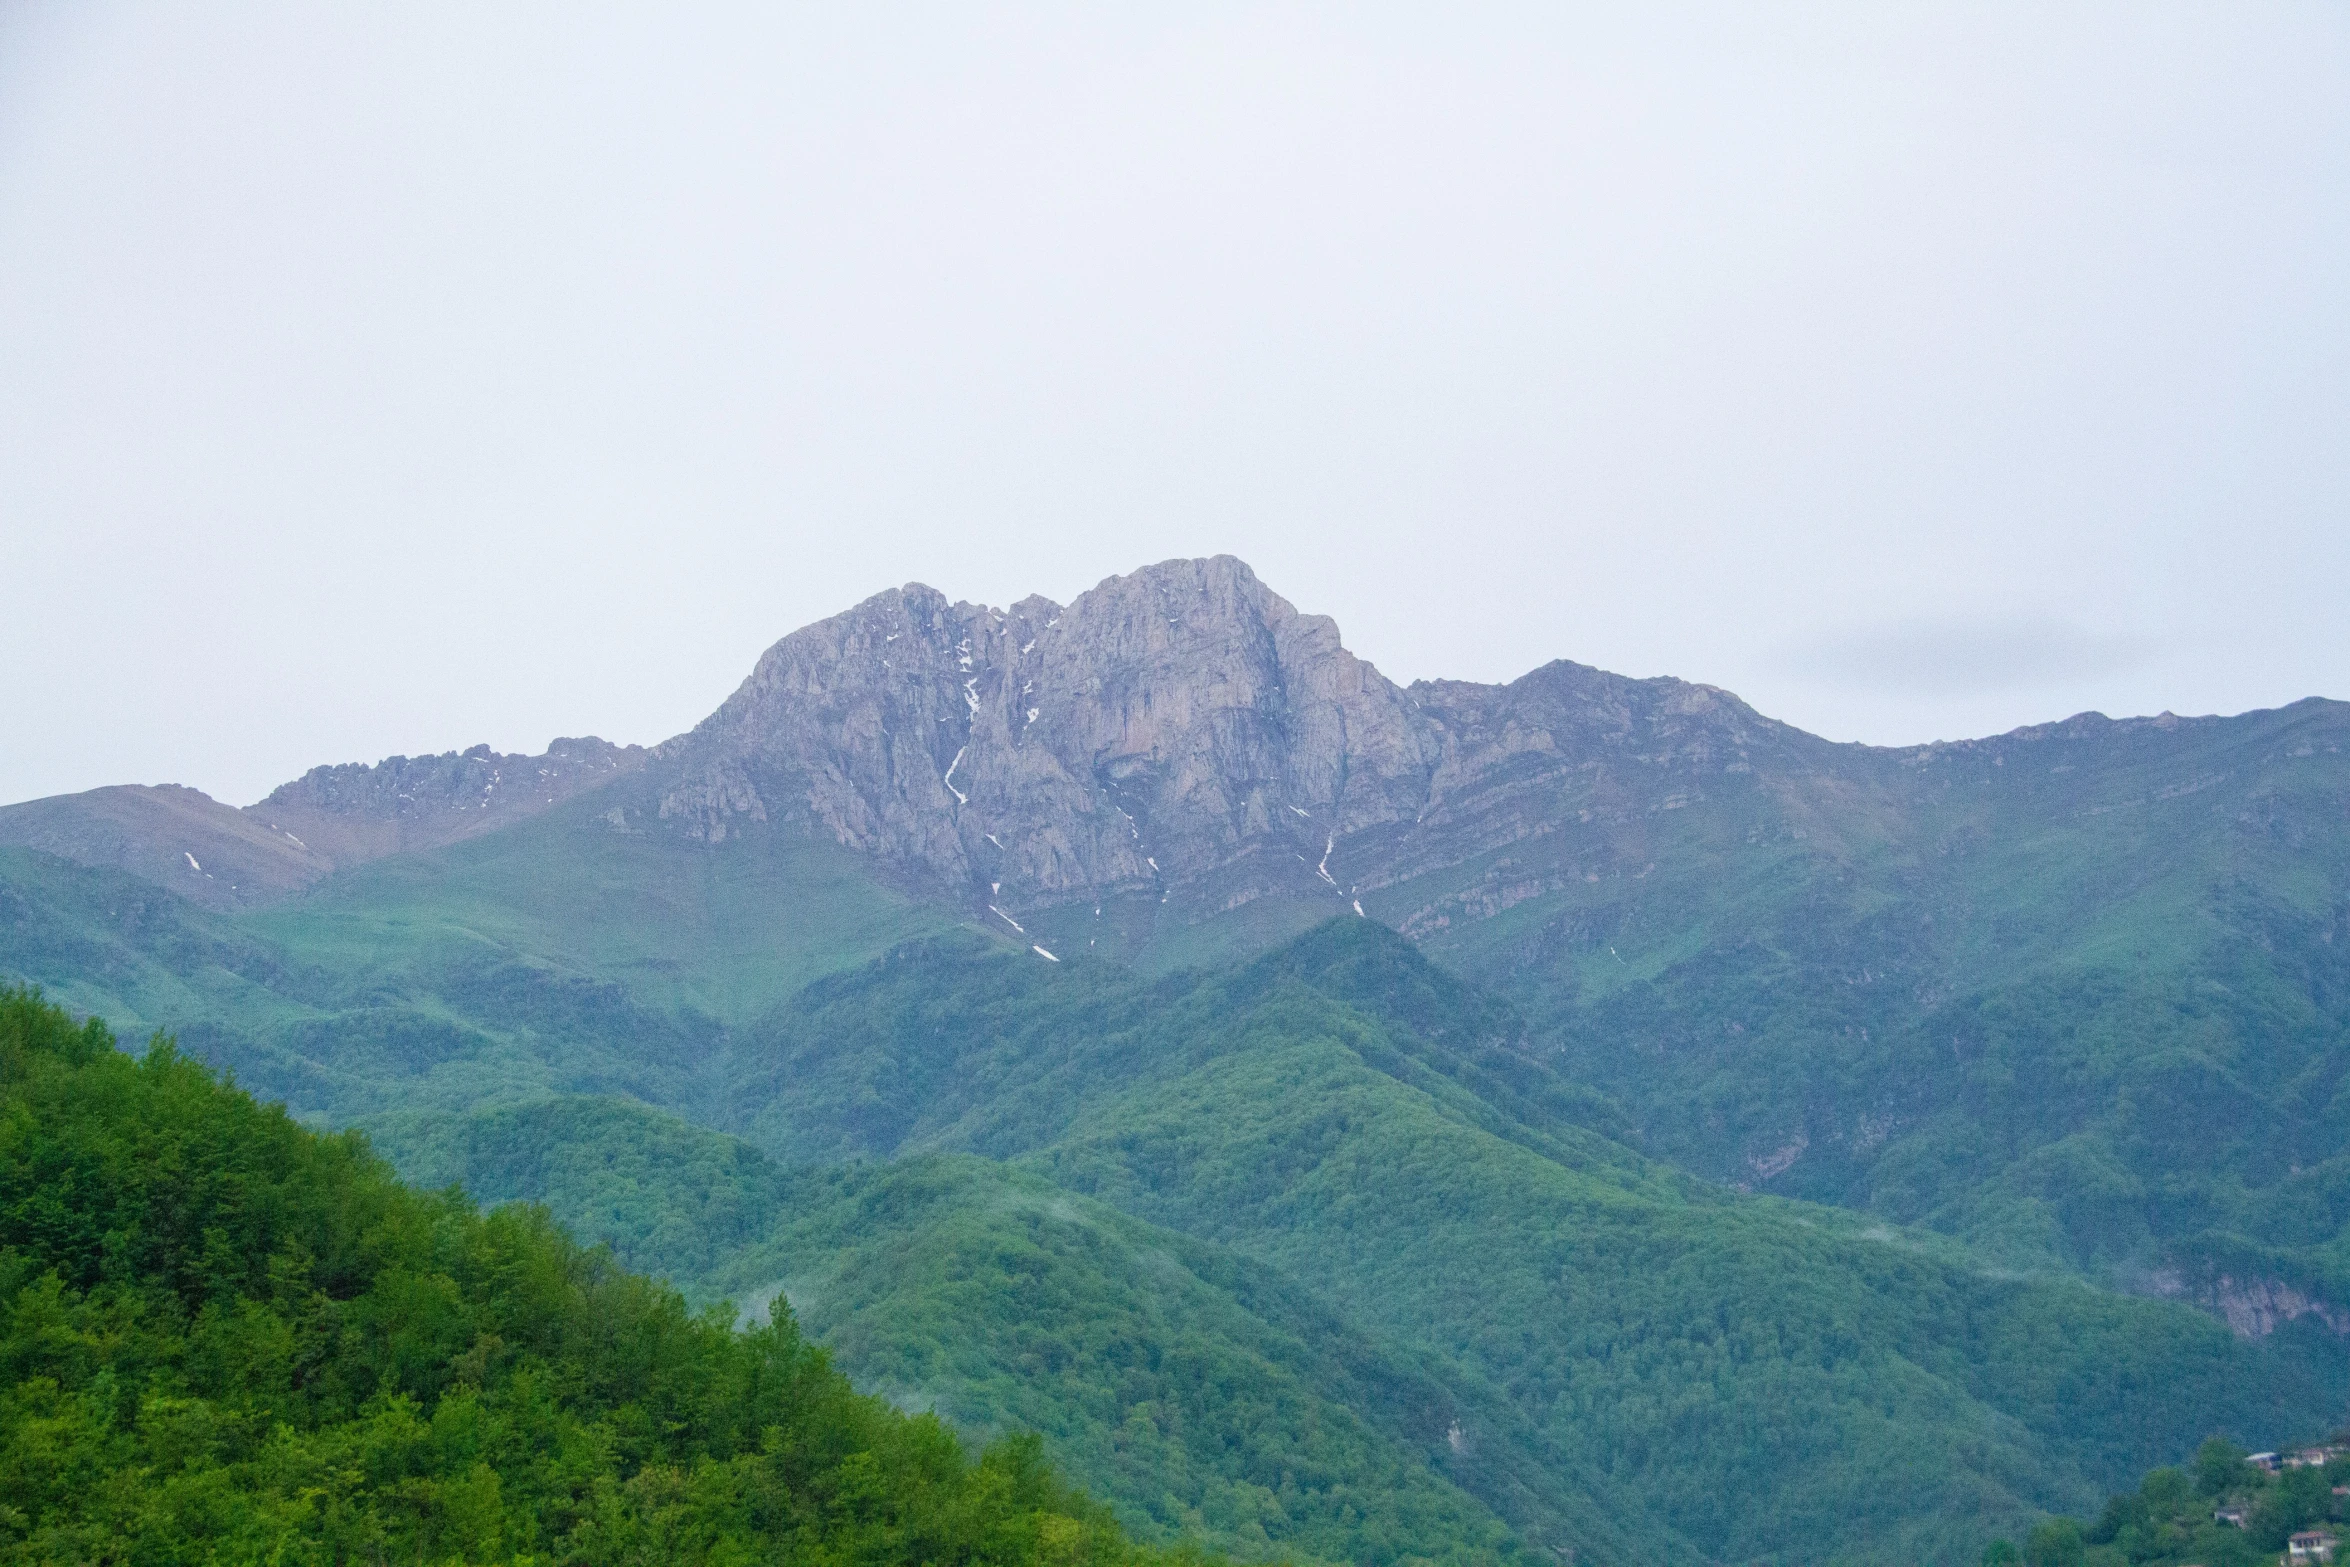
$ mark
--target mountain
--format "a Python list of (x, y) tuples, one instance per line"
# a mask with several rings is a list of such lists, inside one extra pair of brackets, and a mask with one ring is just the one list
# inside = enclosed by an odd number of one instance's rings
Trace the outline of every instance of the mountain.
[[(782, 639), (708, 721), (650, 750), (559, 742), (568, 761), (471, 755), (319, 770), (243, 812), (170, 791), (102, 791), (0, 810), (0, 971), (131, 1032), (160, 1028), (316, 1126), (366, 1126), (414, 1172), (535, 1199), (698, 1291), (753, 1295), (780, 1280), (851, 1281), (807, 1308), (855, 1373), (982, 1430), (1025, 1421), (1154, 1539), (1183, 1520), (1241, 1554), (1513, 1551), (1567, 1549), (1598, 1560), (1959, 1560), (2041, 1508), (2075, 1509), (2215, 1429), (2260, 1446), (2338, 1424), (2350, 1352), (2350, 706), (2317, 700), (2231, 718), (2072, 719), (1987, 739), (1896, 749), (1834, 744), (1763, 717), (1720, 689), (1552, 663), (1506, 685), (1389, 682), (1229, 558), (1148, 567), (1076, 598), (990, 610), (908, 586)], [(1241, 1461), (1197, 1390), (1150, 1394), (1175, 1343), (1283, 1389), (1258, 1456)], [(1059, 1361), (1002, 1319), (1028, 1288), (1132, 1325), (1122, 1343)], [(1380, 1387), (1436, 1387), (1463, 1417), (1460, 1450), (1373, 1408)], [(1149, 1299), (1152, 1255), (1190, 1281)], [(517, 1164), (559, 1124), (577, 1148)], [(1153, 1447), (1120, 1434), (1173, 1408)], [(1407, 1500), (1345, 1514), (1365, 1487)]]
[(780, 641), (710, 720), (661, 749), (660, 762), (680, 774), (659, 810), (711, 842), (742, 820), (799, 820), (966, 900), (1027, 910), (1110, 902), (1181, 903), (1185, 915), (1283, 894), (1339, 894), (1320, 861), (1333, 836), (1391, 827), (1423, 806), (1436, 757), (1435, 737), (1407, 697), (1342, 648), (1333, 622), (1299, 614), (1234, 559), (1170, 564), (1109, 581), (1065, 608), (1035, 597), (1002, 612), (947, 601), (918, 585), (885, 595)]

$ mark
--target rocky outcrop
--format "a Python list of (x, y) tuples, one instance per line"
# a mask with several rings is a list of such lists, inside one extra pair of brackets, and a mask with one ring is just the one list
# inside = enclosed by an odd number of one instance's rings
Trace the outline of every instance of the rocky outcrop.
[(244, 813), (271, 831), (295, 839), (336, 865), (349, 865), (395, 853), (460, 841), (539, 813), (562, 800), (643, 767), (648, 753), (639, 746), (618, 746), (595, 737), (556, 739), (543, 755), (500, 754), (481, 744), (464, 751), (417, 757), (393, 756), (379, 763), (321, 766), (278, 788)]
[(2239, 1339), (2255, 1340), (2267, 1337), (2285, 1323), (2311, 1316), (2337, 1335), (2350, 1336), (2350, 1311), (2273, 1276), (2239, 1278), (2219, 1273), (2194, 1282), (2177, 1269), (2164, 1269), (2150, 1276), (2146, 1292), (2161, 1298), (2186, 1299), (2224, 1320)]
[(1002, 610), (948, 600), (919, 584), (890, 592), (781, 640), (710, 720), (657, 752), (657, 765), (675, 770), (660, 816), (713, 843), (753, 821), (804, 820), (846, 844), (958, 893), (1051, 902), (1143, 891), (1244, 900), (1272, 888), (1316, 886), (1335, 899), (1342, 889), (1327, 862), (1337, 840), (1412, 819), (1425, 803), (1443, 737), (1414, 700), (1344, 648), (1331, 620), (1298, 613), (1236, 559), (1171, 562), (1107, 581), (1063, 607), (1036, 597)]

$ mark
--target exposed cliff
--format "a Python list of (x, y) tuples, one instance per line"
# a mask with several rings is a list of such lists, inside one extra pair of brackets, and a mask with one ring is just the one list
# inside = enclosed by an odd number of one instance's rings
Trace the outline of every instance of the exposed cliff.
[(385, 855), (457, 841), (527, 818), (577, 793), (641, 768), (648, 753), (639, 746), (620, 746), (592, 737), (555, 739), (544, 755), (500, 754), (485, 745), (432, 756), (394, 756), (376, 764), (321, 766), (278, 788), (244, 813), (273, 831), (295, 837), (337, 865), (356, 864)]
[(656, 751), (662, 820), (711, 844), (756, 822), (804, 823), (949, 896), (995, 906), (1020, 922), (1059, 907), (1146, 898), (1192, 922), (1276, 895), (1325, 914), (1353, 908), (1372, 891), (1478, 861), (1525, 839), (1569, 831), (1581, 847), (1532, 874), (1488, 864), (1387, 914), (1406, 929), (1435, 928), (1638, 857), (1638, 822), (1756, 773), (1816, 773), (1844, 750), (1758, 716), (1725, 692), (1676, 680), (1632, 680), (1561, 662), (1504, 687), (1442, 681), (1402, 689), (1344, 648), (1333, 621), (1300, 613), (1234, 558), (1167, 562), (1103, 582), (1065, 607), (1036, 597), (1004, 609), (955, 602), (914, 584), (783, 638), (708, 722)]
[(1164, 563), (1102, 584), (1065, 607), (1034, 597), (1005, 610), (955, 603), (919, 584), (890, 592), (781, 640), (710, 720), (657, 752), (657, 765), (676, 769), (659, 814), (714, 843), (746, 821), (807, 820), (847, 844), (962, 895), (1051, 903), (1138, 892), (1241, 898), (1272, 888), (1341, 888), (1325, 862), (1334, 840), (1413, 819), (1425, 804), (1443, 736), (1411, 697), (1347, 651), (1329, 619), (1300, 614), (1234, 559)]

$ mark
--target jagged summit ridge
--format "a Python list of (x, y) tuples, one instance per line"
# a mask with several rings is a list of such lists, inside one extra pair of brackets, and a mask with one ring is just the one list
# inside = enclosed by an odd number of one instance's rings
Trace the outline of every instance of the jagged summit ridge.
[(483, 743), (461, 751), (414, 757), (395, 755), (375, 764), (317, 766), (244, 810), (246, 815), (321, 852), (339, 864), (352, 864), (413, 848), (460, 840), (532, 815), (574, 794), (643, 766), (647, 750), (590, 737), (556, 738), (543, 755), (501, 754)]
[(740, 821), (806, 817), (844, 843), (950, 882), (1054, 896), (1167, 888), (1245, 854), (1286, 846), (1289, 856), (1418, 812), (1440, 750), (1439, 737), (1409, 696), (1343, 647), (1333, 621), (1300, 613), (1233, 557), (1165, 563), (1106, 581), (1065, 606), (1034, 596), (1006, 609), (952, 602), (921, 584), (891, 591), (780, 640), (713, 717), (657, 753), (680, 770), (659, 811), (697, 836), (721, 841)]
[(503, 754), (481, 744), (460, 752), (318, 767), (241, 810), (183, 785), (116, 786), (0, 807), (0, 845), (33, 849), (84, 865), (121, 869), (210, 908), (238, 908), (278, 901), (336, 871), (399, 852), (429, 848), (495, 831), (643, 766), (647, 751), (587, 737), (555, 740), (544, 755)]
[(800, 821), (880, 860), (989, 902), (1030, 905), (1147, 893), (1207, 913), (1284, 891), (1350, 908), (1364, 890), (1537, 833), (1557, 802), (1559, 774), (1604, 754), (1664, 768), (1746, 769), (1751, 748), (1786, 752), (1824, 745), (1761, 717), (1726, 693), (1673, 680), (1631, 680), (1561, 662), (1503, 688), (1451, 681), (1400, 687), (1346, 649), (1330, 618), (1301, 613), (1235, 558), (1165, 562), (1105, 581), (1065, 606), (1035, 596), (1005, 609), (955, 602), (920, 584), (887, 592), (780, 640), (711, 719), (656, 752), (656, 766), (675, 769), (658, 808), (664, 821), (715, 843), (751, 822)]
[[(1763, 844), (1829, 863), (1904, 848), (1917, 816), (1988, 789), (2105, 812), (2205, 788), (2240, 764), (2191, 760), (2191, 751), (2269, 733), (2266, 719), (2076, 718), (1989, 738), (1894, 750), (1831, 743), (1760, 715), (1727, 691), (1673, 679), (1635, 679), (1560, 660), (1502, 686), (1439, 679), (1400, 687), (1345, 647), (1332, 620), (1298, 611), (1235, 558), (1165, 562), (1106, 580), (1066, 605), (1034, 596), (1005, 608), (958, 602), (913, 583), (783, 637), (708, 720), (653, 750), (561, 740), (540, 758), (472, 751), (313, 770), (241, 813), (189, 790), (112, 789), (0, 808), (0, 842), (123, 869), (217, 907), (276, 901), (340, 868), (489, 833), (604, 785), (626, 783), (588, 814), (621, 830), (717, 846), (765, 824), (843, 844), (930, 897), (1023, 927), (1050, 910), (1095, 918), (1114, 899), (1131, 916), (1123, 948), (1156, 940), (1157, 904), (1182, 927), (1269, 897), (1295, 905), (1250, 912), (1263, 932), (1355, 908), (1423, 937), (1517, 911), (1515, 926), (1666, 865)], [(2338, 750), (2350, 708), (2313, 700), (2276, 715), (2294, 733), (2293, 756)], [(1534, 941), (1580, 939), (1572, 911)], [(1971, 843), (1978, 824), (1934, 839)]]

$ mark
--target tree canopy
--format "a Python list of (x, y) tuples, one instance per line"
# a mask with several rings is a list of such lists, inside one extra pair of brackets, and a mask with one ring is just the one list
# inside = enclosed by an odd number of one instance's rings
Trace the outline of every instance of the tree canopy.
[(354, 1136), (317, 1136), (158, 1040), (137, 1060), (116, 1050), (110, 1033), (20, 990), (0, 992), (0, 1562), (734, 1562), (778, 1556), (816, 1563), (1122, 1563), (1144, 1558), (1104, 1510), (1056, 1479), (1033, 1437), (1012, 1437), (973, 1457), (942, 1423), (857, 1394), (782, 1309), (752, 1332), (574, 1243), (533, 1206), (480, 1213), (459, 1194), (410, 1190)]

